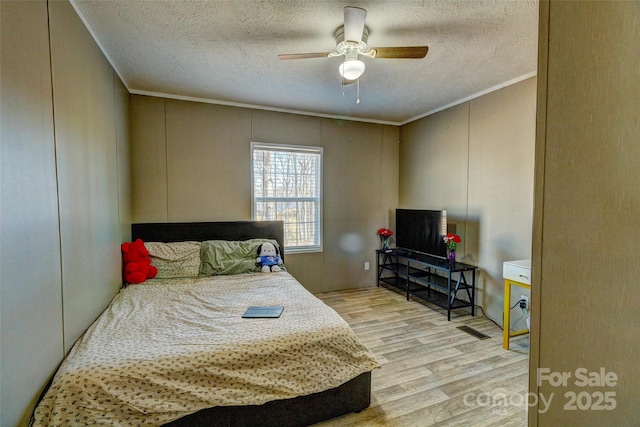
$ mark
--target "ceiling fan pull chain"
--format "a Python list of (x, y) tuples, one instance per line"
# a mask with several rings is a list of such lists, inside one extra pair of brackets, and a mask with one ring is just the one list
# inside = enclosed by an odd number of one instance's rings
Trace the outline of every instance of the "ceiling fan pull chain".
[(359, 77), (356, 82), (357, 88), (357, 95), (356, 104), (359, 104), (360, 103), (359, 92)]
[[(341, 79), (341, 83), (342, 93), (343, 97), (345, 97), (345, 86), (346, 86), (344, 82), (344, 78)], [(344, 67), (345, 58), (343, 55), (343, 65)]]

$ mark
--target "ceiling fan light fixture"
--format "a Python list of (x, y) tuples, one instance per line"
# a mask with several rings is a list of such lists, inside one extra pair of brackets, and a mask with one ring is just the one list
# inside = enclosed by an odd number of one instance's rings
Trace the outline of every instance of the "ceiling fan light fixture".
[(355, 80), (359, 78), (363, 74), (365, 70), (365, 64), (361, 61), (356, 58), (347, 58), (339, 65), (339, 72), (341, 76), (348, 80)]

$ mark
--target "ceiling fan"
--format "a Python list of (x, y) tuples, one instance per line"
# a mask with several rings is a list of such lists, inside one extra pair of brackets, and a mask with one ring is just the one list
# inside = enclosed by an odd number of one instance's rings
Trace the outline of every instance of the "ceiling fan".
[(366, 64), (357, 58), (361, 56), (373, 59), (381, 58), (404, 59), (417, 59), (424, 58), (428, 51), (428, 46), (417, 46), (368, 48), (367, 43), (369, 30), (365, 25), (367, 11), (361, 8), (348, 6), (344, 8), (344, 25), (338, 28), (335, 33), (336, 45), (336, 51), (332, 52), (289, 54), (281, 54), (277, 57), (282, 60), (318, 58), (344, 56), (344, 60), (339, 67), (339, 72), (343, 79), (343, 84), (349, 84), (355, 82), (364, 72)]

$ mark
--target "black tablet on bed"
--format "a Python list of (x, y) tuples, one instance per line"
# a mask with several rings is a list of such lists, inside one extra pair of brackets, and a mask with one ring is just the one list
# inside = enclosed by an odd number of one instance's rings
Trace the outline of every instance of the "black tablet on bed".
[(244, 313), (241, 318), (278, 318), (283, 311), (284, 307), (282, 306), (250, 306)]

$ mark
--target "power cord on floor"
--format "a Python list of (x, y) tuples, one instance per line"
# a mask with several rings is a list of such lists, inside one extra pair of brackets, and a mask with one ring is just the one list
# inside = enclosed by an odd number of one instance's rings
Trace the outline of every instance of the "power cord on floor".
[[(498, 327), (502, 330), (504, 330), (503, 326), (502, 326), (497, 322), (488, 316), (486, 314), (481, 306), (477, 305), (475, 307), (479, 309), (482, 312), (483, 316), (492, 322)], [(518, 301), (511, 309), (515, 308), (522, 301)], [(523, 314), (516, 322), (516, 323), (521, 320), (524, 316), (524, 311), (523, 309)], [(504, 324), (504, 311), (502, 314), (503, 322)]]
[(492, 322), (502, 330), (503, 329), (501, 325), (497, 322), (488, 316), (486, 314), (481, 306), (477, 305), (475, 306), (482, 312), (483, 316)]

